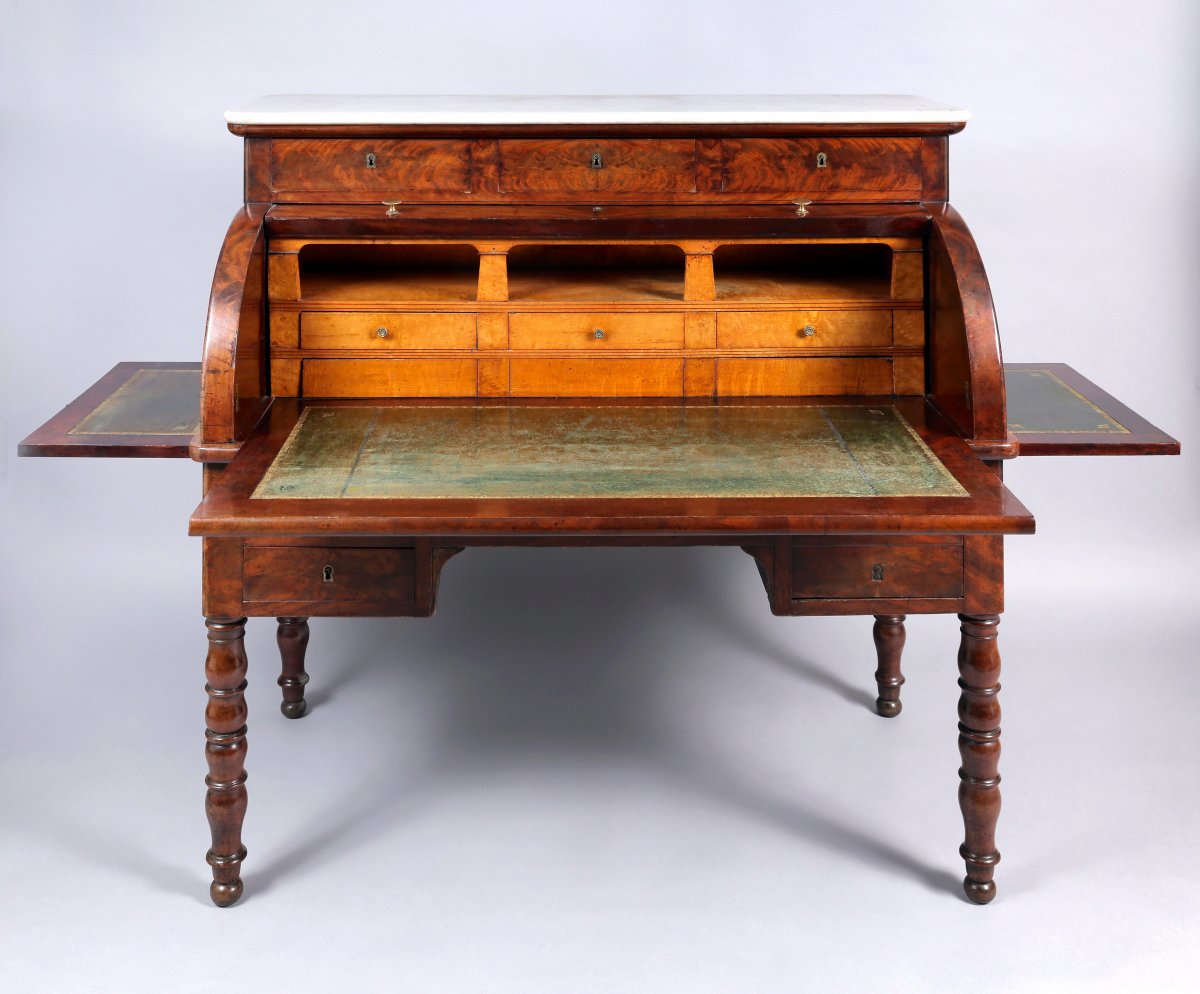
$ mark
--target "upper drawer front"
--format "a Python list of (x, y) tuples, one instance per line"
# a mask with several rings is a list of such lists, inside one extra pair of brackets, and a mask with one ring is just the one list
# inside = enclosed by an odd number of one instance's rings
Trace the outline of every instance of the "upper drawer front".
[(872, 199), (919, 199), (922, 189), (919, 138), (846, 138), (756, 139), (728, 139), (721, 142), (722, 191), (726, 193), (835, 194)]
[(300, 346), (307, 349), (343, 348), (364, 349), (472, 349), (476, 346), (476, 319), (474, 314), (456, 313), (336, 312), (304, 312), (300, 320)]
[(879, 544), (809, 545), (798, 543), (793, 546), (792, 573), (792, 596), (796, 599), (836, 599), (961, 598), (964, 591), (964, 568), (962, 540), (945, 543), (932, 541), (908, 544)]
[(510, 317), (510, 348), (515, 349), (589, 349), (597, 353), (615, 349), (657, 349), (680, 348), (684, 345), (684, 320), (682, 314), (674, 313), (637, 314), (633, 313), (517, 313)]
[(892, 311), (865, 311), (721, 312), (717, 318), (717, 345), (721, 349), (796, 348), (890, 347), (892, 343)]
[(625, 193), (691, 193), (696, 191), (696, 145), (694, 140), (669, 139), (657, 140), (646, 139), (544, 140), (517, 139), (499, 142), (500, 192), (538, 194), (589, 193), (620, 194)]
[(469, 142), (447, 140), (325, 139), (277, 139), (272, 142), (272, 186), (277, 199), (288, 199), (296, 195), (345, 193), (374, 199), (401, 198), (408, 194), (467, 194), (471, 188), (471, 163)]

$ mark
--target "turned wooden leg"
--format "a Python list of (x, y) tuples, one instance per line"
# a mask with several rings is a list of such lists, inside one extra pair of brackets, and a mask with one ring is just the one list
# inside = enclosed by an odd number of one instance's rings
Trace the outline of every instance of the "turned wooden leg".
[(893, 717), (901, 713), (900, 689), (905, 680), (901, 670), (901, 657), (905, 641), (905, 615), (877, 616), (873, 628), (873, 637), (877, 653), (878, 665), (875, 675), (878, 687), (877, 710), (881, 716)]
[(959, 749), (961, 756), (959, 799), (965, 827), (965, 841), (959, 851), (966, 864), (965, 892), (968, 899), (977, 904), (986, 904), (994, 898), (996, 891), (993, 874), (1000, 857), (995, 845), (995, 829), (1001, 806), (998, 766), (1001, 748), (1000, 733), (999, 677), (1001, 664), (997, 644), (998, 614), (973, 616), (959, 615), (962, 633), (958, 658), (960, 695), (959, 706)]
[(211, 618), (206, 620), (209, 644), (205, 668), (209, 700), (206, 709), (206, 757), (208, 764), (206, 809), (213, 844), (206, 857), (214, 875), (209, 893), (214, 903), (221, 907), (233, 905), (244, 891), (239, 871), (247, 851), (241, 843), (241, 833), (247, 802), (245, 765), (247, 709), (245, 699), (247, 661), (244, 649), (245, 618)]
[(307, 704), (304, 698), (304, 690), (309, 678), (304, 668), (305, 654), (309, 639), (309, 627), (306, 618), (279, 617), (278, 621), (277, 642), (281, 653), (282, 669), (278, 682), (282, 690), (281, 712), (287, 718), (300, 718), (307, 712)]

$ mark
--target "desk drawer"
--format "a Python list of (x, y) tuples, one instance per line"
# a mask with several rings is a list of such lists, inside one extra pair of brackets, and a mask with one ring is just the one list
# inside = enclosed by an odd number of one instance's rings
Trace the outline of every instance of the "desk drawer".
[(615, 349), (665, 349), (682, 348), (684, 343), (684, 318), (680, 313), (539, 313), (513, 314), (510, 318), (510, 349), (586, 349), (598, 352)]
[(920, 138), (815, 138), (783, 139), (757, 138), (753, 139), (726, 139), (721, 142), (722, 191), (726, 193), (833, 194), (858, 195), (865, 199), (919, 199), (922, 191), (922, 176), (920, 160)]
[(347, 397), (463, 397), (477, 395), (477, 364), (474, 358), (371, 358), (303, 359), (300, 377), (301, 396), (330, 398)]
[(892, 344), (892, 311), (867, 311), (721, 312), (717, 318), (717, 346), (722, 349), (879, 347), (888, 349)]
[(411, 612), (415, 603), (415, 549), (402, 547), (371, 548), (353, 547), (294, 547), (247, 546), (244, 551), (243, 572), (244, 600), (248, 603), (287, 605), (304, 605), (317, 608), (325, 604), (343, 614), (358, 613)]
[(357, 199), (376, 200), (405, 197), (410, 194), (469, 193), (471, 186), (471, 160), (469, 142), (445, 140), (392, 140), (371, 138), (362, 140), (298, 139), (274, 139), (271, 144), (271, 167), (272, 187), (280, 200), (295, 199), (296, 195), (348, 193), (359, 195)]
[(372, 349), (474, 349), (476, 342), (476, 319), (474, 314), (451, 313), (339, 312), (304, 312), (300, 318), (300, 346), (307, 349), (337, 348)]
[(696, 189), (696, 144), (694, 140), (616, 139), (542, 140), (519, 139), (499, 142), (500, 192), (550, 194), (557, 193), (691, 193)]
[(861, 543), (815, 544), (795, 543), (792, 550), (792, 599), (863, 599), (962, 598), (964, 590), (964, 564), (962, 539), (955, 538), (950, 540), (932, 539), (923, 542), (873, 543), (865, 539)]

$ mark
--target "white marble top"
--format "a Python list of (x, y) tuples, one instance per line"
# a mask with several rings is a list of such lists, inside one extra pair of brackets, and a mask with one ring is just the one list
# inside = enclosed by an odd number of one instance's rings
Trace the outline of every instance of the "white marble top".
[(837, 95), (803, 95), (491, 96), (280, 95), (264, 97), (224, 114), (228, 123), (242, 125), (577, 124), (962, 124), (971, 118), (967, 110), (920, 97), (903, 95)]

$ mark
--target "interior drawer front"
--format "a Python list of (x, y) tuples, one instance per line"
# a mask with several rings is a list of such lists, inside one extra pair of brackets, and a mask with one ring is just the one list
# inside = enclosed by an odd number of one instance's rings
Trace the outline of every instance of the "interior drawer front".
[(728, 193), (831, 193), (876, 195), (874, 199), (883, 199), (884, 194), (919, 199), (922, 189), (920, 161), (920, 138), (882, 138), (838, 139), (816, 138), (788, 139), (755, 138), (751, 139), (729, 139), (721, 141), (722, 191)]
[(892, 343), (892, 311), (870, 311), (720, 312), (717, 318), (717, 346), (724, 349), (789, 348), (889, 347)]
[(684, 343), (684, 318), (682, 314), (660, 313), (627, 313), (596, 312), (592, 313), (541, 313), (513, 314), (510, 319), (509, 343), (511, 349), (588, 349), (598, 352), (614, 349), (663, 349), (682, 348)]
[(301, 372), (301, 395), (307, 397), (377, 397), (463, 397), (477, 395), (477, 362), (473, 359), (365, 358), (361, 359), (304, 359)]
[(694, 140), (616, 139), (574, 140), (544, 140), (518, 139), (499, 142), (500, 188), (503, 193), (637, 193), (646, 192), (683, 193), (696, 192), (696, 149)]
[(952, 543), (890, 544), (851, 544), (832, 546), (795, 544), (792, 553), (792, 598), (797, 599), (851, 599), (962, 598), (964, 591), (964, 566), (962, 541), (958, 540)]
[(510, 395), (516, 397), (677, 397), (683, 394), (683, 359), (613, 358), (592, 357), (582, 358), (512, 358), (510, 366)]
[(873, 396), (893, 394), (895, 380), (892, 359), (884, 357), (837, 357), (812, 356), (808, 357), (758, 358), (718, 358), (717, 363), (717, 395), (722, 396), (785, 396), (860, 395)]
[(372, 199), (403, 198), (406, 194), (469, 193), (471, 186), (470, 146), (468, 142), (447, 140), (325, 139), (274, 139), (272, 143), (272, 187), (280, 199), (288, 199), (289, 194), (350, 192), (368, 196)]
[(415, 553), (413, 548), (393, 547), (381, 548), (271, 547), (245, 547), (243, 565), (244, 601), (264, 603), (321, 603), (358, 602), (388, 606), (400, 610), (413, 607), (415, 599)]
[(304, 312), (300, 319), (300, 343), (302, 348), (409, 349), (473, 349), (476, 343), (476, 319), (474, 314), (447, 313), (339, 312)]

